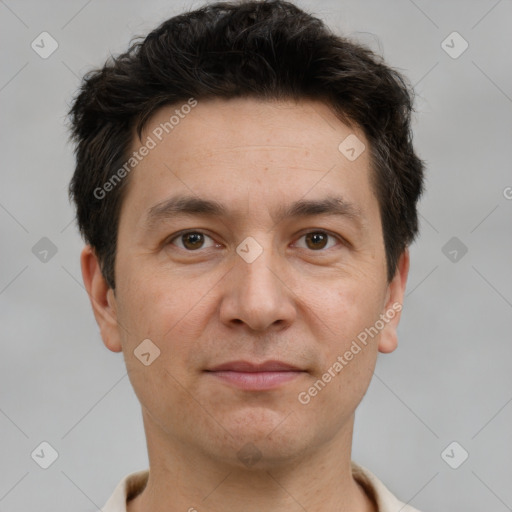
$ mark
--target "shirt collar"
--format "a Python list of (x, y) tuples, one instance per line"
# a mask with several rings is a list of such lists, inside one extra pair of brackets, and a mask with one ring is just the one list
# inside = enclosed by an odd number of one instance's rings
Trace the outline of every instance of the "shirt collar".
[[(376, 476), (367, 469), (353, 462), (352, 463), (352, 472), (355, 479), (363, 488), (370, 498), (376, 502), (379, 512), (419, 512), (418, 510), (398, 500), (384, 485)], [(135, 497), (143, 491), (147, 483), (149, 475), (149, 470), (144, 470), (126, 475), (119, 483), (111, 496), (102, 509), (103, 512), (126, 512), (126, 505), (127, 501)]]

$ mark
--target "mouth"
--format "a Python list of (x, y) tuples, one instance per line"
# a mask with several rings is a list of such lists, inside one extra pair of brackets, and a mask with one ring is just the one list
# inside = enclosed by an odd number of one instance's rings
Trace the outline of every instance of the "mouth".
[(244, 390), (255, 391), (269, 390), (277, 388), (293, 380), (308, 372), (292, 365), (279, 361), (268, 361), (261, 363), (253, 363), (245, 361), (232, 361), (214, 367), (210, 369), (205, 370), (209, 375), (228, 384)]

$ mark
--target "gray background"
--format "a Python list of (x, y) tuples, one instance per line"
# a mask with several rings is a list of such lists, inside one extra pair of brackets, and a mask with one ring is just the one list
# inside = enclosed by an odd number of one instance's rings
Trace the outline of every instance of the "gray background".
[[(512, 69), (510, 65), (512, 8), (511, 0), (429, 2), (417, 0), (375, 1), (309, 1), (297, 3), (326, 20), (334, 30), (351, 36), (380, 52), (390, 65), (406, 73), (416, 90), (415, 142), (418, 152), (428, 163), (427, 192), (421, 203), (421, 237), (412, 248), (412, 264), (398, 350), (390, 355), (380, 355), (373, 382), (357, 413), (353, 459), (375, 472), (393, 492), (422, 511), (512, 511), (512, 384), (510, 335), (512, 324), (512, 240), (510, 229), (512, 186)], [(146, 33), (163, 19), (201, 3), (176, 1), (0, 1), (1, 67), (0, 88), (1, 121), (0, 268), (1, 353), (0, 364), (0, 511), (92, 511), (102, 506), (120, 479), (128, 473), (147, 467), (147, 455), (139, 405), (127, 377), (121, 352), (115, 355), (103, 347), (80, 276), (79, 253), (82, 247), (66, 192), (74, 161), (65, 126), (66, 110), (82, 74), (124, 48), (132, 36)], [(49, 442), (60, 456), (47, 470), (40, 468), (30, 455), (43, 440)], [(42, 31), (48, 31), (60, 46), (48, 59), (42, 59), (30, 46)], [(451, 469), (440, 454), (454, 440), (470, 455), (458, 469)], [(455, 30), (470, 44), (457, 59), (446, 54), (440, 43)], [(31, 250), (43, 236), (53, 241), (58, 253), (42, 262)], [(460, 460), (462, 448), (448, 451), (451, 464)], [(460, 40), (448, 41), (455, 51), (461, 48)], [(453, 236), (458, 246), (443, 247)]]

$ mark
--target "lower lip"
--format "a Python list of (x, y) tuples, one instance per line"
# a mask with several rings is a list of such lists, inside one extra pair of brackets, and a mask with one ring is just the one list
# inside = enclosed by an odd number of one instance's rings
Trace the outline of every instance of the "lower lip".
[(217, 371), (213, 371), (209, 374), (241, 389), (248, 390), (267, 390), (275, 388), (292, 380), (304, 373), (300, 371), (280, 371), (258, 372)]

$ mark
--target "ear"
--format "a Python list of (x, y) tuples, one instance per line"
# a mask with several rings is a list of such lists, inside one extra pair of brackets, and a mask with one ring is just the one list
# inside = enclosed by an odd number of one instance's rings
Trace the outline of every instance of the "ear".
[(382, 353), (389, 353), (393, 351), (397, 348), (398, 342), (397, 330), (400, 318), (410, 263), (409, 250), (406, 248), (399, 259), (396, 272), (392, 280), (388, 285), (384, 310), (382, 314), (385, 318), (382, 320), (387, 321), (385, 326), (381, 333), (378, 346), (378, 350)]
[(108, 285), (102, 274), (98, 259), (94, 251), (88, 244), (82, 251), (81, 256), (81, 267), (84, 284), (90, 299), (93, 311), (100, 330), (101, 336), (106, 347), (113, 352), (118, 352), (122, 351), (117, 320), (117, 306), (114, 292)]

